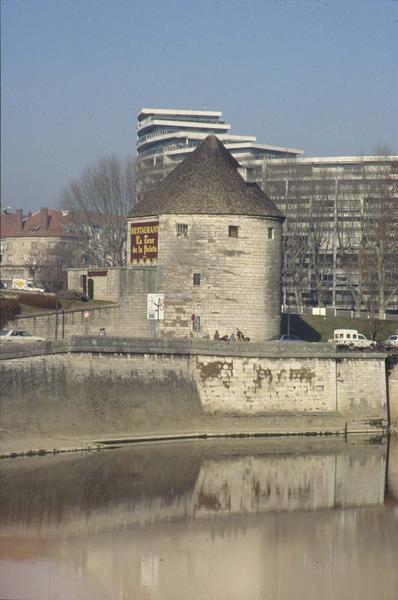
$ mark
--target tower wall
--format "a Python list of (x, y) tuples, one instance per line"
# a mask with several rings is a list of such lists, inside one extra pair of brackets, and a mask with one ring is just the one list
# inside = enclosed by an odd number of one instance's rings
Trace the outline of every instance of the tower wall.
[[(208, 336), (212, 338), (217, 329), (220, 335), (235, 333), (238, 328), (253, 341), (262, 341), (280, 334), (281, 221), (264, 217), (216, 215), (176, 215), (164, 214), (159, 217), (158, 280), (158, 291), (165, 293), (165, 320), (160, 323), (160, 334), (167, 337)], [(177, 235), (179, 225), (188, 225), (187, 237)], [(238, 227), (238, 237), (229, 237), (229, 226)], [(200, 319), (200, 330), (194, 331), (193, 316)], [(200, 275), (200, 284), (194, 284), (194, 274)]]

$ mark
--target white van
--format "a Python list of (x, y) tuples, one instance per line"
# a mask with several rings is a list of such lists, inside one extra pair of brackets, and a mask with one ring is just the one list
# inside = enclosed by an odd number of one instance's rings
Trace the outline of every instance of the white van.
[(28, 291), (38, 293), (44, 293), (44, 289), (40, 287), (36, 287), (33, 282), (33, 280), (29, 280), (20, 278), (14, 278), (12, 282), (12, 288), (13, 290), (24, 291)]
[(372, 340), (368, 340), (365, 336), (354, 329), (335, 329), (334, 332), (334, 336), (332, 340), (329, 340), (329, 342), (335, 342), (337, 346), (344, 346), (350, 348), (372, 348), (376, 347), (376, 342)]

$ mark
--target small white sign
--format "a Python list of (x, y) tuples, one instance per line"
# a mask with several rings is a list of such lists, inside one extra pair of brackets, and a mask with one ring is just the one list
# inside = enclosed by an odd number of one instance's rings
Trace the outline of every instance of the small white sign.
[(86, 311), (83, 313), (84, 318), (89, 318), (90, 316), (90, 312)]
[(147, 320), (164, 320), (164, 294), (147, 294)]

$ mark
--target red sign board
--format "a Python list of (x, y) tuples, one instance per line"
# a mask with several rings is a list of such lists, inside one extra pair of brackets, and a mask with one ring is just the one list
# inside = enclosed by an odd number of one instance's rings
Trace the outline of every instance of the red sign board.
[(145, 221), (143, 222), (136, 223), (131, 223), (130, 228), (131, 251), (130, 258), (131, 262), (136, 262), (142, 260), (151, 260), (157, 258), (158, 250), (159, 221)]
[(94, 271), (88, 271), (88, 273), (87, 273), (89, 277), (106, 277), (108, 273), (108, 271), (100, 271), (96, 270)]

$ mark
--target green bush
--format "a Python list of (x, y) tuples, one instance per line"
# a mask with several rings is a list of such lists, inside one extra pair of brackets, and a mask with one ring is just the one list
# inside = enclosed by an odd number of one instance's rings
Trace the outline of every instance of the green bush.
[(52, 309), (61, 308), (61, 304), (58, 301), (56, 297), (39, 294), (24, 294), (18, 299), (22, 304), (35, 307), (46, 309)]
[(16, 299), (12, 298), (7, 299), (3, 298), (0, 301), (0, 326), (2, 329), (8, 321), (13, 320), (15, 316), (19, 315), (21, 311), (21, 307), (19, 303)]

